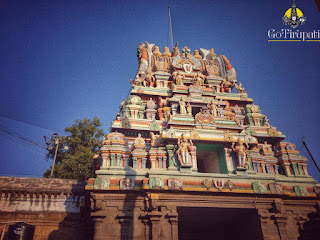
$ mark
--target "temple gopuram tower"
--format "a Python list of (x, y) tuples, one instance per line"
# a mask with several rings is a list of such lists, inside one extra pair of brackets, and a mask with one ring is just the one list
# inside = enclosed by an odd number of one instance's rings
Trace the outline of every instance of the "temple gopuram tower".
[(319, 196), (320, 188), (312, 177), (308, 175), (306, 158), (300, 155), (294, 144), (285, 141), (285, 135), (270, 123), (268, 118), (248, 94), (237, 77), (235, 70), (226, 56), (215, 54), (214, 50), (201, 49), (192, 51), (187, 47), (180, 49), (176, 46), (171, 52), (167, 46), (162, 53), (157, 45), (146, 43), (139, 44), (138, 51), (139, 66), (135, 79), (130, 81), (132, 87), (129, 96), (121, 102), (120, 109), (111, 126), (111, 133), (105, 135), (97, 162), (96, 177), (88, 180), (86, 188), (91, 197), (91, 215), (94, 226), (94, 239), (271, 239), (312, 239), (320, 231)]

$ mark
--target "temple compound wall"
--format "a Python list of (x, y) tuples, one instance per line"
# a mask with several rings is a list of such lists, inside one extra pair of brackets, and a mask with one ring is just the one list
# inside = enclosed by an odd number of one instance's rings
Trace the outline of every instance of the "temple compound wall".
[(5, 231), (4, 239), (7, 239), (8, 235), (9, 226), (21, 222), (34, 226), (33, 231), (33, 240), (60, 239), (92, 239), (91, 226), (85, 206), (85, 193), (84, 188), (85, 182), (78, 182), (75, 180), (53, 179), (33, 178), (0, 177), (0, 232)]

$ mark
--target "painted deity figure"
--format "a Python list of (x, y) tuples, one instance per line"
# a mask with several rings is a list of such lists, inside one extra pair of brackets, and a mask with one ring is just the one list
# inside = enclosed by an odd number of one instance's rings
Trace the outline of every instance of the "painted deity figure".
[(181, 139), (178, 139), (178, 145), (179, 147), (177, 151), (178, 159), (179, 161), (182, 165), (185, 164), (191, 163), (191, 148), (193, 145), (193, 143), (191, 139), (188, 141), (185, 135), (183, 133), (181, 136)]
[(232, 89), (232, 88), (235, 84), (236, 83), (232, 80), (231, 79), (229, 75), (228, 74), (221, 84), (221, 90), (222, 92), (226, 92), (230, 93)]
[(244, 93), (245, 91), (244, 87), (242, 87), (242, 83), (240, 82), (239, 81), (239, 85), (235, 84), (236, 90), (237, 88), (238, 93)]
[(204, 76), (199, 72), (198, 72), (194, 78), (193, 81), (196, 86), (202, 86), (204, 82), (203, 81)]
[(184, 114), (185, 116), (186, 112), (186, 105), (185, 101), (183, 101), (182, 97), (179, 101), (180, 107), (180, 114)]
[(175, 82), (177, 85), (183, 85), (183, 83), (184, 75), (183, 75), (179, 72), (177, 73), (176, 71), (173, 75)]
[(189, 101), (187, 104), (187, 109), (186, 107), (187, 113), (188, 115), (192, 115), (192, 107)]
[(236, 144), (233, 142), (231, 147), (234, 152), (235, 152), (238, 163), (238, 167), (247, 168), (248, 163), (247, 162), (247, 155), (246, 148), (249, 148), (249, 145), (246, 143), (242, 143), (239, 138), (237, 143)]
[(152, 73), (151, 68), (152, 67), (148, 67), (146, 71), (146, 73), (144, 83), (145, 88), (147, 84), (148, 85), (151, 87), (155, 86), (154, 85), (154, 82), (155, 78)]
[(153, 55), (156, 56), (161, 56), (162, 55), (160, 51), (159, 52), (159, 47), (157, 46), (154, 47)]
[(209, 106), (207, 106), (210, 111), (211, 114), (215, 117), (217, 117), (217, 107), (214, 101), (214, 99), (212, 99), (210, 103), (207, 105)]
[(165, 47), (164, 50), (163, 54), (162, 55), (162, 56), (167, 57), (171, 57), (171, 53), (169, 49), (169, 47)]

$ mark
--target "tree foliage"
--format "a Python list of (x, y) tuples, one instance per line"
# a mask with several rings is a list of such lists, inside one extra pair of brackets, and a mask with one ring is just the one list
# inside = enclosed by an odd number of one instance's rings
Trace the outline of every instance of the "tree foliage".
[[(53, 178), (58, 178), (73, 179), (84, 180), (93, 177), (94, 172), (93, 165), (93, 158), (95, 154), (97, 154), (102, 143), (103, 130), (99, 128), (102, 125), (96, 116), (93, 120), (89, 119), (78, 120), (70, 127), (65, 128), (66, 136), (60, 136), (56, 137), (52, 134), (51, 141), (47, 143), (48, 147), (47, 157), (53, 160), (57, 146), (57, 141), (54, 140), (59, 139), (55, 168), (54, 166)], [(51, 167), (44, 173), (44, 177), (50, 177)]]

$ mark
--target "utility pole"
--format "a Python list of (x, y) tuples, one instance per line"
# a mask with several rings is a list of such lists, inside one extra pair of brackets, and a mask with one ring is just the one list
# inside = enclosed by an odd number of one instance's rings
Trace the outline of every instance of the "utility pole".
[[(53, 135), (54, 139), (52, 140), (55, 142), (53, 142), (55, 146), (55, 152), (53, 162), (51, 169), (51, 171), (50, 178), (54, 177), (53, 176), (54, 169), (57, 155), (59, 147), (60, 141), (60, 139), (57, 133), (54, 133)], [(52, 141), (48, 142), (47, 143), (46, 138), (44, 135), (44, 138), (48, 147), (46, 148), (49, 150), (53, 149), (51, 145)]]
[(303, 137), (302, 140), (303, 144), (308, 152), (310, 156), (317, 168), (320, 173), (320, 169), (317, 163), (313, 157), (313, 156), (310, 151), (308, 147), (307, 146), (306, 142), (305, 141), (305, 137)]

